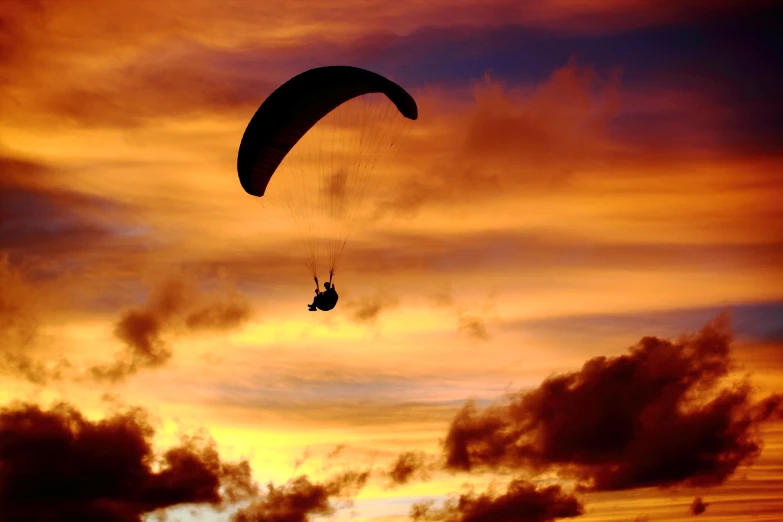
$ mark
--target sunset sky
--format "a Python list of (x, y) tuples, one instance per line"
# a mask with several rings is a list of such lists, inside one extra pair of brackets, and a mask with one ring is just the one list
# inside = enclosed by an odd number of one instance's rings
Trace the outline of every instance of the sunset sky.
[[(504, 522), (582, 521), (783, 520), (783, 257), (783, 118), (775, 20), (783, 11), (775, 2), (712, 0), (398, 0), (261, 0), (1, 0), (0, 22), (0, 520), (151, 521), (166, 513), (169, 521), (308, 522), (328, 515), (339, 521)], [(376, 167), (380, 187), (368, 201), (373, 216), (356, 227), (334, 276), (341, 300), (332, 312), (307, 313), (314, 287), (293, 232), (277, 209), (244, 192), (237, 177), (237, 148), (255, 108), (280, 84), (308, 68), (337, 64), (365, 67), (398, 82), (416, 98), (419, 111), (389, 159)]]

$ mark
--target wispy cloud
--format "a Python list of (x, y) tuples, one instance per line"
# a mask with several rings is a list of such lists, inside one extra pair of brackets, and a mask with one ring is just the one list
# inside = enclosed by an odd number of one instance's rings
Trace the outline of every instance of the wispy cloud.
[(306, 476), (302, 475), (280, 486), (276, 486), (270, 483), (267, 487), (268, 491), (248, 506), (239, 510), (232, 518), (232, 522), (260, 522), (309, 521), (314, 516), (326, 516), (334, 514), (336, 510), (333, 500), (350, 500), (365, 484), (369, 475), (368, 472), (354, 472), (338, 474), (322, 483), (313, 482)]
[(227, 330), (239, 326), (250, 317), (250, 305), (245, 297), (228, 286), (212, 292), (202, 292), (194, 282), (183, 276), (176, 276), (164, 281), (152, 291), (147, 302), (144, 306), (128, 310), (116, 324), (115, 334), (125, 344), (126, 349), (113, 364), (92, 367), (91, 372), (95, 378), (114, 382), (119, 381), (144, 369), (161, 367), (173, 356), (163, 337), (167, 331)]

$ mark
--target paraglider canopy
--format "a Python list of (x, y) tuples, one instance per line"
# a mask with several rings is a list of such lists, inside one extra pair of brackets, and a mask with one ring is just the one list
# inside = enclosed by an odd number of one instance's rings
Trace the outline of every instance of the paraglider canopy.
[(288, 153), (307, 132), (312, 127), (326, 115), (344, 103), (358, 96), (374, 93), (383, 93), (406, 119), (417, 120), (418, 110), (415, 101), (410, 94), (397, 84), (378, 74), (364, 69), (348, 66), (328, 66), (309, 70), (290, 79), (271, 94), (258, 109), (248, 124), (239, 147), (237, 166), (240, 183), (247, 193), (259, 197), (263, 196), (273, 174)]
[(248, 194), (258, 197), (264, 206), (278, 206), (287, 212), (300, 240), (305, 263), (316, 278), (321, 257), (325, 255), (330, 272), (334, 271), (346, 243), (355, 225), (363, 221), (364, 203), (392, 168), (389, 154), (397, 141), (418, 116), (418, 108), (412, 96), (396, 83), (376, 73), (351, 66), (328, 66), (309, 70), (290, 79), (273, 92), (259, 107), (248, 124), (238, 150), (237, 169), (241, 185)]

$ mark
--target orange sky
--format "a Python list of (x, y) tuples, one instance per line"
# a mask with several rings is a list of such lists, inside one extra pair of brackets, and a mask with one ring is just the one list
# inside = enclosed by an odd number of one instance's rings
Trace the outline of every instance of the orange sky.
[[(336, 519), (376, 521), (411, 520), (411, 506), (424, 499), (443, 500), (469, 482), (480, 496), (494, 479), (501, 493), (513, 476), (572, 492), (574, 481), (563, 468), (525, 465), (457, 472), (436, 464), (431, 474), (390, 489), (384, 473), (402, 452), (424, 452), (436, 461), (463, 405), (472, 398), (481, 410), (510, 394), (534, 392), (548, 376), (579, 372), (593, 357), (619, 358), (646, 336), (675, 340), (729, 311), (731, 375), (721, 387), (747, 375), (754, 388), (745, 405), (764, 450), (715, 483), (697, 485), (680, 476), (661, 487), (629, 486), (610, 491), (576, 491), (586, 521), (687, 520), (695, 496), (708, 503), (701, 520), (783, 520), (783, 504), (774, 493), (783, 486), (783, 426), (773, 412), (760, 421), (753, 404), (779, 389), (783, 370), (783, 226), (779, 110), (763, 80), (768, 49), (749, 44), (735, 57), (719, 46), (737, 36), (723, 27), (730, 20), (758, 23), (776, 9), (764, 3), (690, 1), (679, 10), (654, 2), (545, 1), (521, 8), (517, 2), (291, 2), (123, 1), (108, 3), (11, 0), (0, 9), (0, 252), (0, 397), (7, 413), (24, 401), (46, 409), (63, 400), (94, 422), (124, 408), (139, 406), (150, 414), (158, 452), (177, 444), (179, 434), (207, 430), (225, 461), (249, 460), (254, 481), (281, 485), (302, 472), (319, 482), (346, 470), (374, 470)], [(236, 153), (242, 133), (256, 107), (277, 85), (304, 69), (334, 63), (355, 64), (387, 75), (411, 91), (420, 109), (393, 158), (378, 169), (382, 185), (369, 202), (375, 217), (354, 230), (336, 276), (341, 303), (330, 313), (306, 313), (313, 285), (292, 233), (274, 210), (242, 191), (236, 175)], [(170, 520), (230, 520), (237, 504), (220, 511), (183, 504), (169, 509)], [(490, 520), (445, 511), (430, 520)], [(745, 28), (766, 35), (764, 24)]]

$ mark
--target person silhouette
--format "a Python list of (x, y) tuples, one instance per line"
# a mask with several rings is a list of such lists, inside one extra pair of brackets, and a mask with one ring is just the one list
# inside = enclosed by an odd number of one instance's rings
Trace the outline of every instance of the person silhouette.
[(330, 272), (330, 280), (324, 283), (325, 290), (323, 292), (319, 291), (318, 281), (317, 277), (313, 278), (316, 284), (315, 292), (315, 296), (312, 303), (308, 305), (308, 311), (315, 311), (317, 310), (326, 311), (332, 310), (336, 305), (339, 297), (332, 283), (333, 275), (333, 269)]

